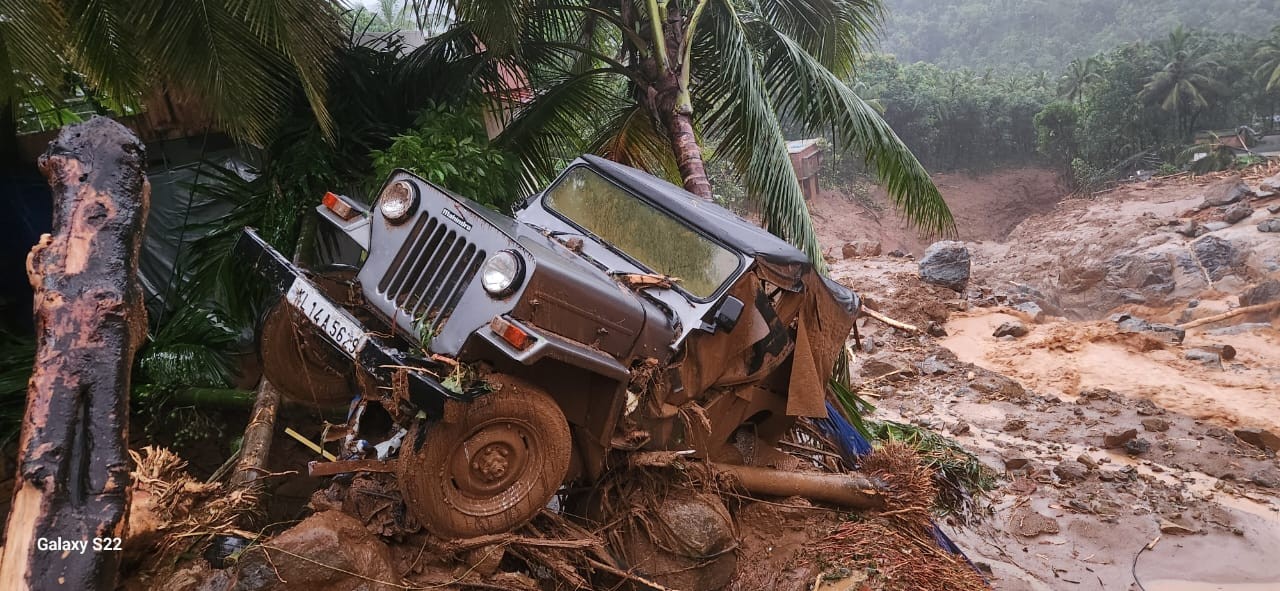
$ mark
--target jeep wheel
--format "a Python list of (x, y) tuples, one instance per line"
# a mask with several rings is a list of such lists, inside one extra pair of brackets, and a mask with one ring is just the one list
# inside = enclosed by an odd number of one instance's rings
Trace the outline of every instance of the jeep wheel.
[(397, 471), (399, 485), (409, 510), (431, 532), (444, 538), (461, 538), (506, 532), (531, 520), (550, 500), (567, 474), (571, 453), (571, 438), (567, 422), (557, 403), (541, 391), (508, 387), (483, 395), (468, 405), (462, 417), (453, 423), (418, 421), (409, 431), (399, 457)]
[(354, 396), (351, 375), (352, 361), (341, 354), (303, 317), (299, 311), (282, 298), (268, 313), (263, 322), (260, 340), (260, 351), (263, 373), (267, 380), (281, 392), (288, 401), (320, 409), (331, 409), (346, 406)]

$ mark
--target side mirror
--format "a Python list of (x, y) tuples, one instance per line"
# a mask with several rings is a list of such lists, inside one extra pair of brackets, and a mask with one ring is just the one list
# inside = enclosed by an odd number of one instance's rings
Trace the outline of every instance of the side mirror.
[(702, 329), (711, 333), (721, 330), (728, 332), (733, 332), (744, 308), (744, 303), (736, 297), (728, 296), (709, 313), (710, 320), (704, 319)]

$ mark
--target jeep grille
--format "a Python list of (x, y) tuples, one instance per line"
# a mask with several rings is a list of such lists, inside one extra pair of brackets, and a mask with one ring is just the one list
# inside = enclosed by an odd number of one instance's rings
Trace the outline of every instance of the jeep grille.
[(378, 284), (378, 293), (395, 302), (399, 310), (410, 318), (419, 331), (434, 333), (447, 318), (484, 261), (486, 253), (469, 242), (451, 227), (424, 212), (416, 221), (406, 240)]

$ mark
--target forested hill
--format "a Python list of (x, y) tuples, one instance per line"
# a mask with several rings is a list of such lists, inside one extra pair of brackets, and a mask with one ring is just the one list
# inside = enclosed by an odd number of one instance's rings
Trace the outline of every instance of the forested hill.
[(988, 68), (1015, 68), (1019, 70), (1059, 72), (1074, 58), (1087, 57), (1125, 42), (1159, 39), (1180, 23), (1186, 27), (1236, 33), (1259, 37), (1280, 23), (1280, 0), (883, 0), (890, 13), (883, 33), (882, 50), (897, 55), (901, 62), (925, 61), (953, 67)]

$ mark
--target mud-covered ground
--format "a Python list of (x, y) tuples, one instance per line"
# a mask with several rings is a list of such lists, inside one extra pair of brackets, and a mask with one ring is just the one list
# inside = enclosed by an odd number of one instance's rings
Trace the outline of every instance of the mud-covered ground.
[[(1277, 275), (1280, 234), (1259, 233), (1254, 227), (1277, 201), (1263, 194), (1245, 199), (1255, 218), (1186, 236), (1176, 232), (1190, 219), (1214, 222), (1225, 208), (1196, 209), (1220, 178), (1135, 184), (1093, 199), (1070, 199), (1019, 224), (1008, 236), (970, 245), (975, 276), (964, 293), (921, 283), (915, 259), (884, 256), (856, 257), (834, 263), (833, 275), (867, 295), (872, 307), (923, 328), (932, 323), (935, 336), (908, 335), (872, 321), (864, 323), (856, 368), (879, 407), (877, 416), (915, 423), (950, 435), (1004, 475), (984, 515), (965, 524), (950, 519), (952, 536), (989, 575), (995, 589), (1263, 590), (1280, 588), (1280, 468), (1273, 451), (1260, 448), (1250, 428), (1280, 433), (1280, 326), (1275, 311), (1235, 317), (1189, 329), (1181, 344), (1149, 331), (1127, 332), (1110, 316), (1121, 311), (1158, 323), (1188, 322), (1237, 308), (1246, 290)], [(1105, 270), (1122, 254), (1158, 261), (1144, 250), (1156, 245), (1173, 260), (1180, 248), (1192, 249), (1207, 235), (1241, 250), (1229, 270), (1207, 276), (1202, 284), (1182, 280), (1142, 293), (1159, 269), (1142, 276), (1128, 303), (1090, 307), (1085, 296), (1129, 289)], [(1098, 270), (1096, 284), (1065, 277), (1071, 253)], [(1038, 321), (1012, 305), (1038, 299), (1043, 307), (1076, 319), (1046, 314)], [(996, 327), (1014, 320), (1028, 328), (1026, 336), (993, 337)], [(1216, 351), (1225, 344), (1236, 350), (1234, 358), (1204, 361), (1189, 351)], [(1256, 172), (1243, 180), (1254, 187), (1264, 173)]]

